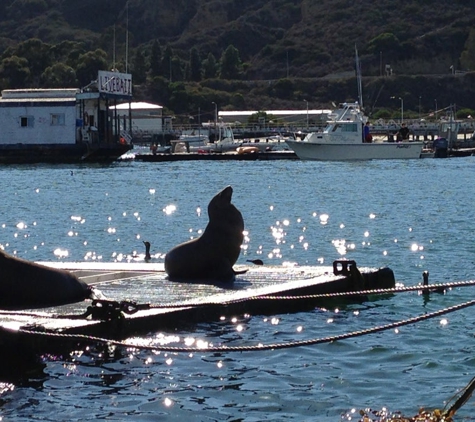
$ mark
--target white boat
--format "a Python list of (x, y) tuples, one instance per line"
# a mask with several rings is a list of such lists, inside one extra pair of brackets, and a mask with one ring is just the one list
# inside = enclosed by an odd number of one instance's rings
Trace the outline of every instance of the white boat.
[(387, 140), (373, 138), (372, 142), (364, 142), (364, 126), (368, 120), (362, 110), (362, 93), (361, 72), (357, 49), (355, 45), (357, 81), (359, 102), (341, 104), (339, 108), (329, 115), (326, 128), (321, 132), (312, 132), (307, 134), (303, 140), (290, 140), (286, 142), (299, 158), (305, 160), (345, 161), (352, 160), (387, 159), (403, 159), (420, 158), (424, 143), (407, 141), (397, 142), (391, 142)]
[(301, 160), (309, 160), (335, 161), (344, 160), (397, 159), (406, 159), (419, 158), (424, 144), (420, 142), (405, 141), (401, 142), (390, 142), (386, 140), (375, 139), (370, 143), (364, 142), (363, 133), (363, 127), (367, 120), (358, 103), (344, 103), (339, 108), (329, 115), (329, 119), (326, 128), (321, 132), (311, 132), (302, 140), (286, 140), (288, 145)]
[(209, 134), (196, 134), (196, 132), (189, 134), (182, 134), (178, 140), (172, 140), (172, 152), (215, 153), (224, 153), (238, 150), (240, 148), (252, 147), (261, 152), (265, 152), (270, 150), (274, 150), (277, 145), (281, 142), (276, 140), (263, 142), (248, 140), (235, 140), (232, 128), (228, 125), (221, 123), (217, 127), (217, 139), (213, 142), (209, 141)]

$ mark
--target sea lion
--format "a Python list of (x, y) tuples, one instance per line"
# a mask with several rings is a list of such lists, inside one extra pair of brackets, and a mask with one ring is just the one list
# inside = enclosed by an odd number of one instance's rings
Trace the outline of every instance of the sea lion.
[(233, 281), (236, 273), (232, 268), (239, 256), (243, 239), (244, 221), (241, 213), (231, 202), (233, 190), (231, 186), (228, 186), (212, 198), (208, 206), (209, 221), (205, 230), (200, 237), (178, 245), (169, 251), (165, 257), (165, 270), (170, 279), (193, 280), (200, 280)]
[(0, 309), (25, 309), (55, 306), (81, 301), (91, 296), (91, 291), (86, 284), (67, 271), (51, 268), (11, 256), (0, 249)]

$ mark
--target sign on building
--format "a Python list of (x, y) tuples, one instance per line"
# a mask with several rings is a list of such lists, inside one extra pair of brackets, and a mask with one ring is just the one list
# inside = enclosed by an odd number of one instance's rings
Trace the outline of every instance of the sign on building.
[(132, 75), (130, 74), (116, 72), (106, 71), (98, 71), (98, 86), (99, 92), (113, 95), (124, 96), (132, 96)]

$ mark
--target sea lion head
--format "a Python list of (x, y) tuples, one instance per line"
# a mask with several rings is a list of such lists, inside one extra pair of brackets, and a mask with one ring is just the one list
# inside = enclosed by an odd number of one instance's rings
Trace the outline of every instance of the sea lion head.
[(223, 209), (227, 207), (231, 204), (232, 194), (233, 194), (233, 190), (231, 186), (228, 186), (214, 196), (209, 203), (208, 208), (208, 214), (210, 219), (214, 213), (219, 213)]
[(229, 224), (233, 229), (233, 231), (242, 233), (244, 229), (244, 221), (241, 213), (231, 202), (233, 191), (232, 186), (228, 186), (213, 197), (208, 206), (208, 214), (210, 222), (211, 223), (219, 222), (221, 224)]

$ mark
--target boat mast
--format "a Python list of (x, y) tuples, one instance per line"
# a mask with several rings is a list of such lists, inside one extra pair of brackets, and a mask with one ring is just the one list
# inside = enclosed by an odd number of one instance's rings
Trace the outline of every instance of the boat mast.
[(361, 108), (362, 110), (363, 108), (362, 85), (361, 76), (361, 67), (358, 55), (356, 44), (355, 45), (355, 54), (356, 74), (357, 79), (358, 97), (358, 102)]

